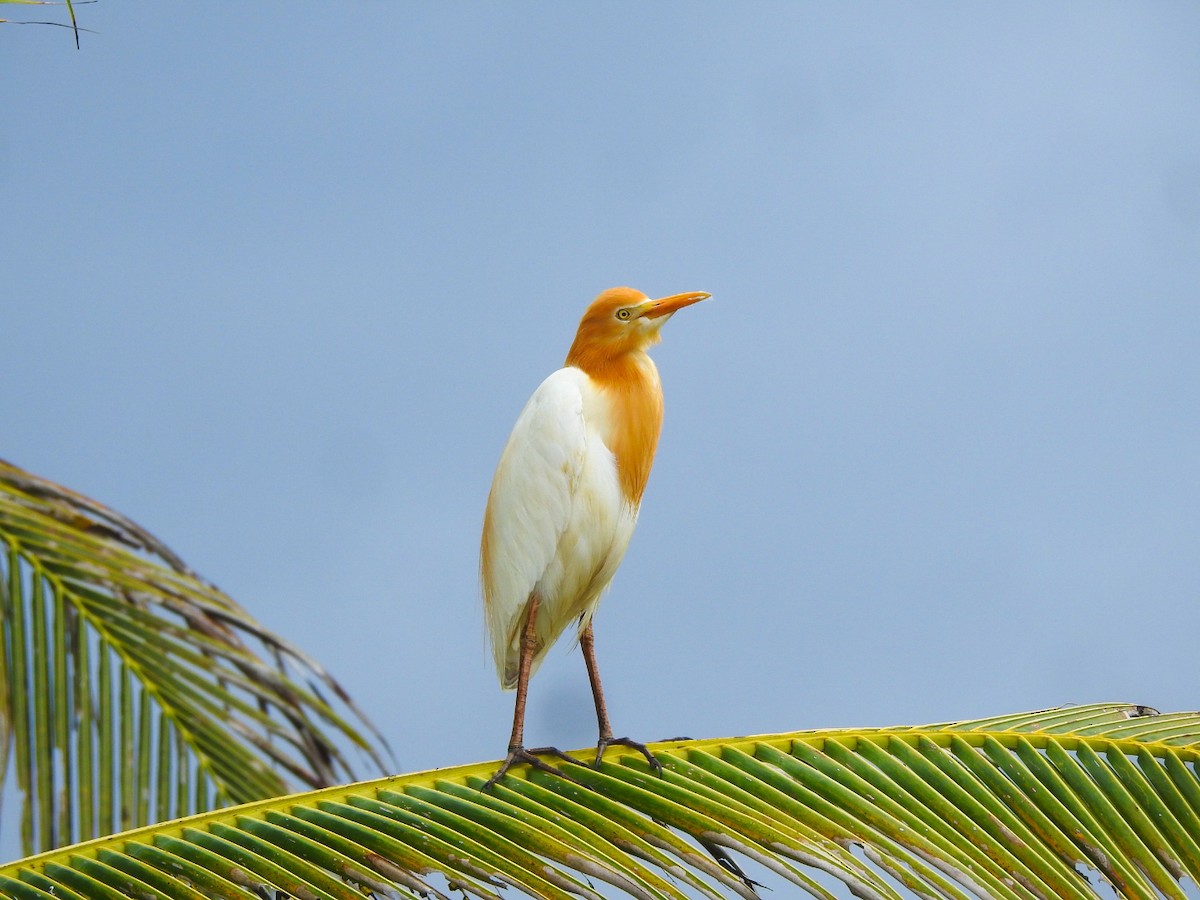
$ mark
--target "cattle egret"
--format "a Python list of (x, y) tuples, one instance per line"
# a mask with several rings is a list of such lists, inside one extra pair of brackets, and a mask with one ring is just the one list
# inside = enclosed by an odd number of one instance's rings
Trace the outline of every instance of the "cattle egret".
[(558, 752), (551, 748), (527, 750), (522, 740), (528, 681), (553, 643), (575, 621), (593, 695), (599, 732), (595, 762), (598, 766), (607, 747), (618, 743), (641, 751), (657, 769), (658, 764), (643, 744), (613, 736), (595, 659), (592, 619), (601, 597), (615, 573), (632, 536), (660, 434), (663, 402), (659, 373), (645, 350), (660, 340), (660, 329), (672, 314), (711, 295), (692, 291), (654, 300), (626, 286), (602, 292), (585, 312), (563, 367), (549, 376), (535, 391), (518, 418), (496, 470), (485, 513), (481, 545), (481, 575), (484, 609), (501, 688), (516, 690), (514, 718), (506, 761), (489, 783), (489, 787), (519, 760), (550, 770), (535, 754)]

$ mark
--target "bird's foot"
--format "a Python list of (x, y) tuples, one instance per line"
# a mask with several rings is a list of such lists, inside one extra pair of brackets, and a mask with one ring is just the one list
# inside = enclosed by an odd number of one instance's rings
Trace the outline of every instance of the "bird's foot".
[(599, 768), (605, 752), (610, 746), (617, 745), (624, 746), (637, 751), (645, 757), (652, 770), (661, 777), (663, 769), (661, 764), (649, 750), (646, 745), (626, 737), (620, 738), (602, 736), (598, 742), (593, 767)]
[(554, 747), (545, 747), (529, 749), (522, 746), (509, 748), (508, 754), (500, 769), (484, 784), (482, 791), (488, 791), (503, 778), (514, 765), (525, 763), (536, 769), (570, 780), (575, 780), (560, 769), (542, 760), (539, 756), (552, 755), (573, 763), (578, 762)]

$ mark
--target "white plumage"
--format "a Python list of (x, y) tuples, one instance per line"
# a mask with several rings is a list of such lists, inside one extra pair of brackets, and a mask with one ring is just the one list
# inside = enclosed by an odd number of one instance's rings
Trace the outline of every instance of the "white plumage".
[(596, 659), (592, 617), (629, 544), (655, 455), (664, 412), (658, 369), (645, 351), (659, 340), (660, 328), (676, 311), (709, 297), (706, 292), (690, 292), (653, 300), (626, 286), (603, 291), (584, 313), (563, 367), (540, 384), (520, 415), (499, 462), (485, 511), (480, 558), (485, 614), (501, 686), (517, 689), (508, 757), (486, 785), (490, 788), (518, 761), (557, 772), (524, 746), (524, 720), (529, 679), (554, 641), (575, 621), (595, 704), (598, 728), (597, 765), (607, 748), (617, 743), (639, 751), (655, 769), (659, 765), (646, 746), (630, 739), (613, 737)]
[(535, 670), (554, 641), (576, 620), (585, 627), (626, 551), (637, 519), (638, 507), (622, 493), (615, 457), (606, 440), (613, 424), (611, 401), (581, 369), (568, 366), (553, 373), (538, 387), (519, 416), (501, 458), (492, 484), (486, 526), (490, 546), (482, 561), (485, 605), (497, 673), (504, 689), (516, 686), (523, 616), (533, 593), (541, 598), (536, 625), (537, 646), (531, 667)]

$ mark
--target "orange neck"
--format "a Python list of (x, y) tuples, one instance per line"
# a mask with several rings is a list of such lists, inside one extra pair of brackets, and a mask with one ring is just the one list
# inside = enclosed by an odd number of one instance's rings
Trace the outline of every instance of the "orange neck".
[(601, 436), (615, 457), (620, 483), (627, 500), (635, 507), (639, 505), (649, 477), (661, 429), (663, 406), (661, 386), (657, 370), (649, 356), (640, 350), (610, 355), (578, 353), (574, 346), (565, 364), (583, 369), (609, 405), (608, 433)]

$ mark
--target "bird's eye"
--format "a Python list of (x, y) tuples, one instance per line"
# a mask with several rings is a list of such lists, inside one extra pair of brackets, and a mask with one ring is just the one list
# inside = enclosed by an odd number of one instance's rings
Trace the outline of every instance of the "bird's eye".
[(628, 320), (631, 316), (631, 310), (627, 308), (623, 308), (618, 310), (616, 314), (617, 318), (623, 320)]

